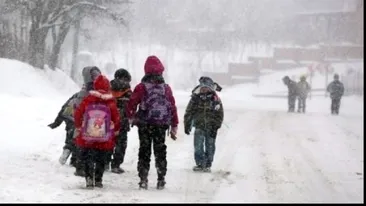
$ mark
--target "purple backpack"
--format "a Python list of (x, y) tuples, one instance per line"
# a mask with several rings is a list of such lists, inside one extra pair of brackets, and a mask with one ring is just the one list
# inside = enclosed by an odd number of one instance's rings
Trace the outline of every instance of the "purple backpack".
[(87, 107), (85, 111), (83, 119), (82, 132), (82, 138), (86, 141), (91, 143), (96, 142), (107, 142), (113, 135), (113, 129), (111, 126), (111, 113), (110, 108), (106, 105), (102, 103), (92, 103), (87, 106)]
[(155, 125), (170, 125), (172, 117), (172, 107), (171, 103), (168, 98), (170, 98), (166, 94), (167, 89), (168, 85), (166, 84), (160, 84), (144, 83), (146, 93), (145, 94), (140, 104), (139, 111), (140, 115), (140, 119), (144, 122)]

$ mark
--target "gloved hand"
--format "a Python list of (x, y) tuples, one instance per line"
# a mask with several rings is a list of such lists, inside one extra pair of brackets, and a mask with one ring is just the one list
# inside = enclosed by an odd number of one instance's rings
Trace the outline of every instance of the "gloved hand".
[(49, 128), (54, 129), (58, 127), (60, 125), (56, 123), (58, 122), (54, 122), (48, 125), (48, 127), (51, 127)]
[(185, 134), (190, 135), (191, 129), (189, 128), (185, 128)]
[(177, 133), (178, 127), (172, 127), (170, 133), (171, 138), (174, 140), (178, 139), (177, 138), (176, 134), (177, 136)]

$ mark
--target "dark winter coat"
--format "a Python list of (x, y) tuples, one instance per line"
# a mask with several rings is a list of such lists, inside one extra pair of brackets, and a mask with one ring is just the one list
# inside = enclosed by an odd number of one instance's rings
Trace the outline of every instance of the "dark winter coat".
[(127, 104), (130, 98), (132, 93), (131, 88), (129, 83), (125, 83), (121, 82), (116, 79), (115, 79), (110, 82), (111, 84), (111, 88), (113, 96), (116, 98), (117, 102), (117, 106), (120, 114), (121, 124), (121, 132), (126, 132), (130, 130), (129, 122), (127, 116), (126, 112), (127, 108)]
[(78, 93), (76, 93), (70, 97), (63, 105), (56, 118), (54, 121), (55, 126), (57, 127), (61, 125), (63, 121), (66, 125), (65, 130), (68, 131), (74, 128), (73, 110), (73, 106), (71, 103), (73, 99), (75, 99)]
[(222, 125), (224, 116), (224, 112), (223, 105), (220, 99), (214, 91), (205, 94), (203, 93), (193, 93), (191, 97), (190, 101), (186, 109), (184, 117), (184, 121), (185, 131), (190, 131), (192, 126), (198, 129), (206, 130), (206, 131), (219, 129)]
[(310, 93), (311, 88), (309, 83), (305, 81), (301, 81), (297, 83), (297, 87), (298, 91), (297, 92), (300, 98), (307, 98), (309, 91)]
[(327, 87), (327, 90), (330, 94), (331, 99), (341, 99), (342, 95), (343, 97), (344, 91), (344, 87), (343, 83), (342, 83), (338, 80), (334, 80), (334, 81), (330, 83)]
[(287, 85), (288, 89), (288, 96), (295, 97), (293, 96), (298, 96), (298, 89), (297, 84), (296, 82), (292, 80), (288, 80), (288, 81), (284, 83)]

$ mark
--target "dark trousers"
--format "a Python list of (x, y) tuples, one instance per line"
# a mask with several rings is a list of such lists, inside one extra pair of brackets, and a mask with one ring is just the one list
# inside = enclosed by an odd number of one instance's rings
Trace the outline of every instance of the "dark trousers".
[(335, 98), (331, 100), (331, 114), (339, 114), (339, 111), (341, 100), (340, 98)]
[(76, 165), (75, 163), (76, 172), (79, 173), (79, 172), (84, 170), (85, 163), (83, 159), (83, 149), (79, 147), (76, 144), (75, 149), (75, 151), (74, 151), (76, 159)]
[(165, 143), (166, 131), (169, 127), (160, 127), (148, 125), (142, 125), (144, 126), (139, 126), (138, 130), (140, 145), (138, 156), (139, 160), (138, 161), (138, 167), (137, 165), (138, 174), (141, 180), (147, 180), (150, 167), (150, 161), (152, 151), (151, 150), (153, 145), (155, 160), (155, 166), (157, 170), (158, 180), (164, 180), (166, 175), (167, 169), (166, 151), (167, 147)]
[(81, 154), (82, 160), (84, 164), (85, 177), (86, 179), (90, 179), (90, 178), (95, 180), (95, 182), (102, 182), (102, 180), (104, 172), (105, 160), (107, 153), (107, 152), (102, 150), (94, 149), (81, 148)]
[(206, 167), (211, 167), (213, 162), (216, 148), (215, 146), (216, 138), (216, 132), (204, 131), (206, 130), (198, 129), (196, 127), (194, 134), (194, 155), (195, 161), (197, 166)]
[[(116, 145), (114, 149), (114, 151), (108, 152), (106, 160), (107, 164), (111, 163), (111, 168), (119, 168), (120, 166), (124, 161), (125, 154), (127, 146), (127, 131), (123, 131), (125, 132), (122, 132), (117, 136)], [(112, 158), (113, 155), (113, 160)]]
[(306, 97), (299, 97), (298, 100), (298, 112), (301, 112), (305, 113), (306, 109)]
[(293, 95), (289, 95), (288, 98), (288, 111), (290, 112), (294, 112), (295, 110), (296, 98), (297, 97)]

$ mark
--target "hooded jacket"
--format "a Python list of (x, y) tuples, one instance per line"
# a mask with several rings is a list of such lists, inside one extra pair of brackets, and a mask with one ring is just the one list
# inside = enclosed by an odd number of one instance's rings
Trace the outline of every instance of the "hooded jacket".
[[(146, 61), (144, 67), (145, 75), (142, 80), (135, 88), (132, 94), (128, 103), (126, 113), (128, 118), (131, 119), (135, 118), (136, 111), (137, 107), (141, 102), (145, 94), (145, 88), (144, 83), (152, 83), (157, 84), (164, 83), (164, 79), (162, 75), (164, 71), (164, 66), (156, 56), (149, 56)], [(168, 84), (167, 87), (166, 93), (168, 100), (172, 106), (172, 121), (171, 126), (176, 127), (179, 123), (176, 105), (175, 104), (175, 99), (172, 92), (171, 88)]]
[(307, 98), (309, 91), (310, 93), (311, 88), (309, 83), (305, 80), (301, 80), (297, 83), (298, 95), (301, 98)]
[(330, 98), (333, 99), (341, 99), (344, 94), (344, 87), (343, 83), (338, 80), (339, 79), (337, 79), (333, 81), (327, 86), (327, 90), (330, 94)]
[[(208, 131), (217, 131), (222, 125), (224, 117), (224, 112), (223, 105), (220, 99), (214, 89), (210, 87), (205, 84), (201, 83), (193, 92), (190, 100), (186, 109), (184, 117), (184, 123), (185, 131), (190, 131), (192, 127), (203, 130)], [(200, 90), (202, 87), (210, 88), (210, 91), (206, 93), (201, 93)]]
[(93, 83), (96, 77), (100, 75), (101, 73), (100, 69), (99, 68), (94, 66), (94, 67), (89, 66), (84, 68), (83, 67), (82, 73), (84, 82), (83, 87), (77, 94), (76, 96), (72, 101), (74, 108), (78, 107), (81, 102), (85, 96), (87, 96), (89, 91), (93, 89)]
[[(97, 102), (102, 102), (106, 104), (110, 108), (111, 112), (111, 119), (114, 125), (114, 131), (116, 132), (120, 130), (120, 120), (119, 113), (117, 108), (116, 101), (112, 94), (110, 92), (110, 85), (109, 81), (105, 76), (99, 75), (94, 82), (93, 86), (95, 90), (91, 90), (88, 95), (84, 98), (80, 104), (76, 109), (74, 113), (75, 124), (75, 128), (76, 128), (80, 131), (82, 125), (84, 113), (86, 108), (90, 103)], [(115, 145), (116, 137), (114, 136), (107, 142), (97, 143), (99, 142), (87, 143), (82, 137), (80, 132), (76, 138), (76, 143), (79, 147), (86, 148), (104, 150), (108, 151), (113, 150)]]
[(282, 79), (284, 83), (288, 88), (288, 96), (290, 97), (294, 97), (298, 96), (298, 90), (297, 83), (289, 78), (289, 76), (288, 78), (287, 76)]

